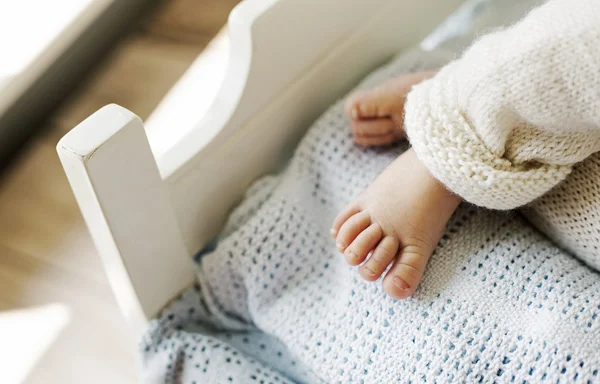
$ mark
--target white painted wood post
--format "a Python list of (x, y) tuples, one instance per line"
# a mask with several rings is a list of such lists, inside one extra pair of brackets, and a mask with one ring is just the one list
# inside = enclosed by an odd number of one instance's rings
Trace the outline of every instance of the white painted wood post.
[(138, 330), (171, 299), (193, 282), (195, 268), (179, 231), (176, 217), (170, 203), (167, 185), (161, 178), (141, 121), (137, 116), (124, 108), (113, 104), (105, 107), (93, 114), (61, 139), (57, 148), (63, 166), (96, 246), (104, 263), (107, 275), (121, 309), (128, 319)]

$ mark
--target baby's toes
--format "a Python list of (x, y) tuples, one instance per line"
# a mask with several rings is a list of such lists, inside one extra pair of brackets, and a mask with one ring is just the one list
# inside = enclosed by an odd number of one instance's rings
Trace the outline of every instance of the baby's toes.
[(349, 218), (343, 223), (336, 238), (336, 245), (339, 251), (344, 252), (349, 245), (354, 241), (356, 237), (368, 227), (369, 227), (371, 223), (371, 219), (370, 214), (366, 211), (360, 211)]
[(432, 250), (426, 249), (419, 247), (407, 247), (403, 249), (386, 275), (383, 282), (383, 287), (386, 293), (393, 298), (398, 299), (404, 299), (410, 297), (416, 290), (421, 280), (428, 261), (431, 255)]
[(355, 143), (364, 146), (380, 146), (393, 144), (405, 137), (404, 136), (404, 131), (393, 121), (389, 118), (376, 118), (378, 119), (360, 120), (352, 120), (351, 125), (353, 136)]
[(354, 142), (358, 145), (365, 147), (376, 147), (392, 145), (398, 141), (393, 135), (388, 135), (384, 136), (354, 136)]
[(400, 87), (394, 82), (388, 81), (372, 89), (358, 91), (351, 95), (347, 100), (345, 104), (345, 111), (353, 120), (389, 117), (398, 117), (402, 115), (405, 99), (405, 86)]
[(330, 233), (333, 238), (336, 238), (342, 225), (351, 217), (361, 211), (359, 205), (354, 202), (352, 202), (345, 207), (336, 217), (333, 222), (332, 227), (330, 230)]
[(346, 100), (344, 108), (347, 115), (354, 120), (360, 120), (358, 119), (381, 117), (378, 113), (377, 103), (378, 101), (377, 93), (372, 89), (367, 90), (360, 90), (350, 95)]
[(395, 131), (399, 131), (396, 127), (394, 122), (387, 118), (383, 118), (379, 119), (351, 121), (354, 143), (364, 146), (380, 146), (393, 144), (398, 141), (400, 134)]
[(372, 253), (370, 257), (364, 265), (360, 269), (360, 273), (363, 278), (368, 281), (372, 281), (377, 280), (396, 256), (399, 248), (399, 244), (395, 236), (385, 236), (379, 243)]
[(378, 223), (373, 223), (358, 235), (350, 245), (344, 250), (344, 255), (347, 263), (353, 266), (357, 265), (363, 262), (367, 256), (376, 246), (380, 242), (382, 235), (382, 230)]
[(396, 129), (396, 125), (391, 119), (387, 118), (376, 118), (378, 119), (362, 120), (355, 120), (351, 122), (352, 131), (354, 136), (358, 137), (365, 136), (394, 136)]

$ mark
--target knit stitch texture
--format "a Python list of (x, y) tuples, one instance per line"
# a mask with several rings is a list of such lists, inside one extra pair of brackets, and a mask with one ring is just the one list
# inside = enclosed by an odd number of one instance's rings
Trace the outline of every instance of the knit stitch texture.
[(522, 206), (540, 197), (566, 178), (574, 165), (600, 150), (600, 27), (600, 2), (596, 0), (552, 0), (534, 10), (515, 26), (482, 36), (460, 58), (443, 68), (436, 77), (415, 87), (408, 97), (405, 123), (408, 136), (417, 154), (434, 176), (466, 200), (480, 206), (496, 209), (510, 209)]
[[(391, 149), (363, 149), (353, 145), (341, 101), (335, 104), (313, 125), (297, 149), (290, 164), (281, 175), (260, 180), (231, 217), (216, 249), (202, 256), (198, 270), (199, 286), (185, 293), (152, 322), (141, 344), (142, 370), (147, 382), (176, 383), (303, 383), (538, 382), (600, 382), (600, 275), (552, 243), (517, 214), (489, 211), (464, 203), (452, 218), (430, 262), (422, 282), (413, 298), (396, 302), (383, 292), (380, 281), (371, 284), (361, 279), (356, 269), (346, 265), (328, 234), (334, 215), (408, 146), (401, 145)], [(413, 50), (368, 78), (360, 87), (371, 87), (396, 74), (443, 65), (450, 55)], [(552, 224), (561, 232), (563, 223), (553, 220), (568, 213), (570, 197), (559, 193), (539, 206), (537, 220)], [(578, 243), (578, 230), (572, 230), (572, 244), (598, 245), (593, 235)], [(564, 188), (586, 193), (566, 180)], [(573, 228), (587, 223), (579, 215)], [(597, 192), (594, 181), (587, 180), (585, 185)], [(587, 172), (572, 172), (584, 179)], [(592, 209), (582, 203), (577, 209)], [(599, 254), (590, 252), (590, 261)]]

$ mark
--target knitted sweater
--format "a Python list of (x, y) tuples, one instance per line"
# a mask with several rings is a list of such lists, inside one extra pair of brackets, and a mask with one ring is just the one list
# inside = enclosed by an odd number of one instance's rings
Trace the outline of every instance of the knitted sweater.
[[(380, 282), (368, 283), (341, 258), (328, 234), (329, 225), (338, 211), (406, 148), (362, 149), (353, 145), (340, 101), (317, 120), (299, 146), (285, 172), (259, 181), (231, 217), (216, 249), (203, 256), (198, 271), (199, 287), (187, 292), (151, 324), (140, 345), (144, 381), (166, 383), (343, 383), (442, 382), (598, 382), (600, 375), (600, 283), (599, 274), (577, 261), (513, 213), (499, 213), (463, 204), (451, 220), (413, 299), (394, 301), (383, 292)], [(522, 211), (554, 240), (566, 245), (589, 264), (600, 266), (600, 182), (600, 158), (596, 153), (577, 165), (571, 165), (593, 151), (594, 134), (585, 142), (581, 132), (593, 132), (591, 122), (598, 122), (596, 109), (586, 110), (558, 91), (570, 106), (561, 114), (555, 102), (547, 113), (558, 117), (554, 120), (533, 109), (520, 108), (527, 103), (503, 98), (518, 85), (526, 88), (518, 98), (545, 105), (526, 92), (536, 72), (502, 91), (498, 89), (499, 80), (477, 89), (482, 99), (500, 97), (500, 109), (520, 112), (511, 115), (516, 125), (499, 125), (505, 136), (487, 132), (477, 118), (495, 125), (489, 115), (477, 113), (478, 96), (465, 104), (458, 104), (467, 88), (448, 87), (461, 72), (456, 65), (500, 33), (482, 39), (458, 61), (447, 66), (437, 77), (412, 91), (407, 111), (407, 127), (414, 147), (435, 175), (466, 199), (484, 205), (499, 207), (517, 206), (539, 196), (573, 170), (566, 180)], [(448, 58), (439, 52), (425, 53), (417, 50), (405, 54), (363, 82), (362, 87), (372, 87), (390, 76), (440, 65)], [(573, 140), (560, 142), (560, 121), (567, 121), (572, 116)], [(558, 0), (528, 16), (535, 19), (557, 11), (552, 8), (569, 2)], [(593, 14), (593, 2), (581, 0), (582, 24)], [(522, 184), (541, 182), (548, 187), (536, 194)], [(499, 201), (503, 181), (511, 204)], [(501, 34), (510, 35), (532, 21), (525, 21)], [(473, 185), (479, 193), (466, 194), (457, 188)], [(488, 137), (502, 137), (504, 149), (490, 150), (501, 141)], [(559, 33), (572, 33), (571, 29), (555, 26)], [(582, 98), (592, 107), (598, 98)], [(564, 10), (564, 22), (568, 24), (570, 11)], [(545, 30), (545, 22), (533, 30)], [(573, 90), (575, 96), (588, 89)]]
[(600, 150), (600, 0), (552, 0), (532, 12), (520, 22), (507, 29), (486, 35), (477, 41), (458, 59), (445, 66), (436, 77), (413, 88), (406, 103), (406, 129), (411, 143), (419, 157), (435, 177), (466, 200), (480, 206), (496, 209), (510, 209), (524, 205), (543, 195), (560, 182), (572, 171), (573, 165)]
[[(354, 383), (553, 382), (597, 382), (600, 378), (600, 280), (598, 274), (574, 259), (513, 213), (495, 212), (463, 204), (451, 220), (413, 299), (394, 301), (383, 292), (381, 282), (366, 283), (355, 269), (345, 263), (328, 234), (330, 223), (342, 207), (365, 188), (407, 145), (384, 149), (364, 149), (353, 145), (342, 103), (338, 102), (316, 121), (298, 147), (290, 164), (281, 175), (260, 180), (232, 215), (215, 250), (202, 256), (198, 276), (201, 288), (188, 292), (170, 306), (162, 317), (153, 321), (141, 344), (143, 374), (148, 383)], [(394, 75), (443, 64), (449, 57), (438, 52), (426, 53), (416, 50), (402, 56), (361, 84), (369, 88)]]

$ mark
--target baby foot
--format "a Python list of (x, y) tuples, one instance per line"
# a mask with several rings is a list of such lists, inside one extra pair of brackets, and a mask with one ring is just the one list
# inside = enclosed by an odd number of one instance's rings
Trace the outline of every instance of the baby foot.
[(412, 86), (421, 82), (433, 76), (436, 72), (416, 72), (390, 79), (375, 88), (356, 92), (347, 99), (344, 110), (351, 119), (351, 127), (355, 143), (364, 146), (380, 146), (392, 144), (405, 137), (403, 129), (403, 113), (406, 97)]
[(413, 295), (421, 279), (428, 261), (442, 234), (447, 222), (460, 203), (460, 198), (450, 192), (434, 178), (419, 160), (412, 149), (399, 157), (379, 175), (371, 185), (353, 202), (343, 209), (334, 221), (331, 233), (336, 240), (337, 248), (343, 253), (348, 264), (355, 266), (365, 262), (360, 268), (360, 274), (366, 281), (376, 281), (391, 263), (391, 267), (383, 279), (383, 288), (388, 295), (396, 299), (403, 299)]

